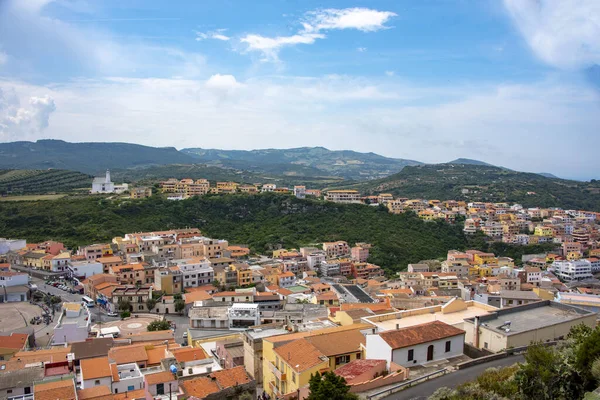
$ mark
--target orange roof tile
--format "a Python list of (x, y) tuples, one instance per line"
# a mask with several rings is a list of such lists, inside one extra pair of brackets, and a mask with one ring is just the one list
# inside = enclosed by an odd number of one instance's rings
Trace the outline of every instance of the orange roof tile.
[(196, 301), (200, 301), (212, 299), (214, 297), (205, 291), (196, 291), (194, 292), (184, 294), (185, 303), (190, 304)]
[(173, 373), (166, 371), (162, 371), (164, 372), (161, 372), (150, 374), (145, 375), (146, 383), (148, 385), (152, 385), (160, 383), (163, 383), (175, 381), (178, 379), (173, 375)]
[(139, 390), (129, 391), (112, 395), (112, 400), (141, 400), (141, 399), (145, 400), (146, 398), (146, 394), (145, 389), (137, 389)]
[(167, 346), (163, 345), (161, 346), (154, 346), (152, 349), (150, 346), (146, 347), (146, 353), (148, 357), (147, 362), (148, 365), (151, 365), (160, 364), (161, 360), (166, 357), (165, 351)]
[(310, 336), (305, 339), (313, 344), (320, 352), (327, 356), (332, 356), (356, 352), (360, 350), (360, 345), (366, 343), (364, 335), (358, 330), (336, 332), (320, 335)]
[(112, 377), (112, 381), (115, 382), (119, 382), (120, 380), (120, 376), (119, 376), (117, 364), (113, 363), (111, 364), (110, 365), (110, 369)]
[(148, 361), (148, 356), (145, 349), (144, 345), (130, 345), (128, 346), (116, 347), (109, 350), (108, 356), (109, 360), (116, 362), (118, 365), (123, 364), (134, 362)]
[(317, 348), (304, 338), (302, 338), (285, 344), (274, 349), (275, 353), (293, 369), (298, 372), (301, 372), (316, 366), (324, 362), (325, 361), (320, 358), (326, 356), (317, 349)]
[(187, 396), (192, 396), (197, 397), (201, 399), (211, 394), (216, 393), (220, 391), (218, 384), (210, 378), (206, 377), (200, 377), (190, 380), (181, 382), (181, 386)]
[(221, 388), (225, 389), (226, 388), (232, 387), (250, 382), (251, 380), (245, 370), (244, 366), (238, 366), (230, 369), (226, 369), (214, 372), (210, 376), (214, 377)]
[(25, 351), (20, 351), (14, 354), (11, 360), (19, 360), (19, 359), (28, 363), (41, 362), (52, 362), (67, 361), (67, 354), (71, 352), (71, 346), (69, 345), (66, 347), (62, 347), (49, 349), (45, 350)]
[(111, 389), (106, 386), (96, 386), (88, 388), (85, 389), (77, 390), (77, 394), (78, 400), (91, 400), (103, 396), (111, 395)]
[(85, 359), (81, 360), (80, 364), (82, 376), (84, 380), (104, 378), (105, 377), (111, 377), (111, 367), (107, 357), (99, 357), (97, 358)]
[(379, 335), (392, 349), (397, 349), (442, 339), (466, 333), (464, 331), (440, 321), (434, 321), (427, 323), (421, 324), (395, 330), (384, 332)]
[(178, 362), (187, 362), (191, 361), (205, 359), (209, 357), (204, 350), (200, 347), (196, 348), (185, 347), (171, 351)]
[(34, 396), (36, 400), (76, 400), (77, 397), (75, 389), (75, 385), (72, 379), (66, 379), (57, 381), (45, 383), (38, 383), (34, 385)]
[(26, 343), (29, 336), (28, 334), (14, 333), (10, 333), (12, 334), (4, 336), (4, 335), (0, 336), (0, 348), (18, 350), (23, 349)]

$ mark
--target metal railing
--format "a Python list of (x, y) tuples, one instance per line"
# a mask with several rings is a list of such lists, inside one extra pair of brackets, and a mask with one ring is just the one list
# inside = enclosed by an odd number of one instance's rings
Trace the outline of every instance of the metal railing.
[(401, 383), (397, 385), (379, 392), (366, 396), (367, 400), (377, 399), (381, 396), (386, 395), (390, 395), (397, 392), (413, 386), (415, 385), (446, 374), (450, 372), (449, 370), (445, 369), (442, 369), (435, 371), (417, 378), (407, 381)]

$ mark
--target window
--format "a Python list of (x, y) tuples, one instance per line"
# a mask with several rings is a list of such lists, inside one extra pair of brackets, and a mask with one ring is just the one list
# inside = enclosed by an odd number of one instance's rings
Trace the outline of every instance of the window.
[(484, 342), (484, 348), (487, 349), (488, 349), (488, 342)]
[(164, 383), (158, 383), (156, 386), (157, 395), (164, 395)]
[(445, 352), (450, 352), (451, 350), (451, 341), (446, 341), (445, 346)]
[(296, 373), (293, 373), (292, 375), (292, 379), (293, 383), (296, 383)]
[(408, 356), (407, 361), (413, 361), (414, 359), (414, 351), (415, 350), (412, 349), (408, 350)]
[(356, 359), (359, 360), (361, 359), (361, 353), (357, 353), (356, 355)]
[(350, 362), (350, 357), (349, 355), (345, 355), (343, 356), (336, 357), (336, 358), (335, 362), (337, 366), (338, 365), (348, 363)]
[(24, 394), (31, 394), (31, 387), (25, 387), (24, 390)]
[(129, 387), (128, 385), (127, 391), (131, 391), (135, 390), (135, 389), (134, 385), (130, 385)]
[(100, 385), (100, 380), (95, 380), (95, 385)]

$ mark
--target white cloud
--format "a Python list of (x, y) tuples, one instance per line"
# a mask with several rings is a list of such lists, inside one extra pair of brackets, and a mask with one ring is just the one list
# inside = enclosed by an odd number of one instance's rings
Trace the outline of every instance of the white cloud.
[(0, 66), (5, 65), (8, 59), (8, 55), (5, 52), (1, 51), (0, 52)]
[(265, 57), (264, 61), (275, 61), (278, 59), (277, 55), (278, 51), (281, 47), (302, 44), (313, 44), (318, 39), (324, 39), (325, 35), (317, 33), (301, 33), (295, 35), (289, 36), (267, 37), (255, 34), (249, 34), (241, 38), (241, 42), (248, 44), (248, 50), (262, 52)]
[[(217, 74), (206, 80), (120, 78), (78, 81), (44, 87), (0, 80), (0, 88), (14, 87), (27, 111), (33, 112), (37, 107), (48, 110), (51, 98), (60, 106), (51, 115), (50, 126), (40, 133), (30, 128), (44, 126), (32, 122), (28, 129), (13, 125), (3, 128), (3, 140), (34, 139), (44, 136), (71, 141), (124, 141), (158, 146), (231, 148), (240, 149), (274, 147), (280, 148), (319, 145), (335, 149), (371, 151), (389, 156), (410, 158), (428, 162), (439, 162), (461, 157), (476, 157), (492, 163), (523, 170), (552, 172), (561, 176), (590, 177), (600, 169), (600, 160), (591, 152), (580, 152), (577, 163), (563, 156), (564, 148), (571, 148), (573, 143), (585, 143), (588, 148), (600, 147), (600, 137), (596, 134), (600, 121), (597, 98), (592, 89), (580, 86), (563, 86), (551, 81), (527, 85), (430, 86), (423, 87), (406, 84), (396, 78), (358, 78), (346, 76), (306, 77), (273, 77), (240, 81), (231, 75)], [(32, 105), (27, 103), (31, 97), (45, 98), (49, 101), (34, 101)], [(43, 122), (45, 114), (37, 112)], [(539, 143), (553, 143), (545, 147)]]
[(218, 29), (214, 31), (204, 32), (196, 32), (196, 40), (199, 41), (210, 39), (213, 39), (223, 41), (228, 41), (231, 39), (230, 37), (225, 35), (224, 33), (227, 29)]
[(395, 72), (393, 71), (385, 71), (385, 75), (389, 77), (393, 77), (395, 74)]
[(380, 30), (386, 28), (385, 23), (398, 14), (387, 11), (381, 11), (364, 8), (349, 8), (345, 9), (326, 9), (308, 12), (305, 16), (303, 24), (306, 31), (316, 31), (340, 29), (356, 29), (365, 32), (371, 32)]
[(365, 47), (358, 47), (357, 50), (359, 52), (366, 52), (367, 50), (367, 48)]
[(600, 64), (600, 0), (580, 0), (576, 1), (554, 0), (504, 0), (504, 4), (513, 21), (536, 56), (544, 62), (552, 66), (563, 69), (576, 69), (585, 68), (595, 64)]
[[(293, 35), (285, 36), (269, 37), (257, 34), (248, 34), (241, 38), (241, 42), (247, 44), (247, 51), (261, 51), (264, 56), (263, 61), (278, 61), (278, 52), (281, 47), (301, 44), (312, 44), (318, 39), (326, 39), (324, 32), (333, 30), (354, 29), (364, 32), (373, 32), (386, 28), (385, 23), (397, 14), (392, 12), (375, 10), (364, 8), (350, 8), (346, 9), (328, 9), (313, 11), (306, 13), (300, 22), (303, 28)], [(363, 46), (356, 49), (360, 52), (367, 51)]]
[(28, 137), (39, 135), (44, 129), (48, 127), (50, 115), (56, 110), (55, 102), (51, 97), (47, 96), (39, 97), (33, 96), (28, 99), (28, 106), (21, 107), (19, 98), (13, 88), (3, 91), (0, 87), (0, 138), (5, 141), (8, 140), (21, 140)]

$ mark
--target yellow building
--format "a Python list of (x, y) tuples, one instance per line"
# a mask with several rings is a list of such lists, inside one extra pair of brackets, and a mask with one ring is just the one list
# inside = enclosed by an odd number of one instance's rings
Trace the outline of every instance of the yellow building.
[(580, 252), (578, 251), (571, 251), (567, 253), (566, 258), (567, 260), (571, 261), (575, 260), (579, 260), (582, 256)]
[(436, 219), (437, 217), (437, 215), (435, 211), (431, 210), (422, 210), (424, 211), (419, 211), (418, 214), (419, 218), (425, 221), (432, 221)]
[(539, 225), (535, 227), (534, 234), (536, 236), (548, 237), (552, 237), (554, 234), (553, 228)]
[(476, 265), (491, 264), (497, 264), (498, 260), (493, 253), (477, 253), (479, 254), (474, 254), (473, 260)]
[(236, 193), (239, 185), (235, 182), (217, 182), (217, 186), (216, 187), (217, 193), (222, 194), (229, 194)]
[(364, 349), (365, 337), (359, 330), (366, 329), (371, 325), (361, 324), (355, 324), (350, 326), (331, 328), (318, 331), (306, 332), (271, 337), (263, 339), (263, 367), (264, 389), (272, 398), (294, 393), (300, 388), (307, 386), (311, 376), (317, 372), (321, 373), (335, 369), (353, 360), (364, 358)]
[(238, 284), (241, 287), (249, 285), (253, 283), (253, 276), (252, 271), (247, 264), (234, 264), (230, 267), (235, 270), (237, 274)]

